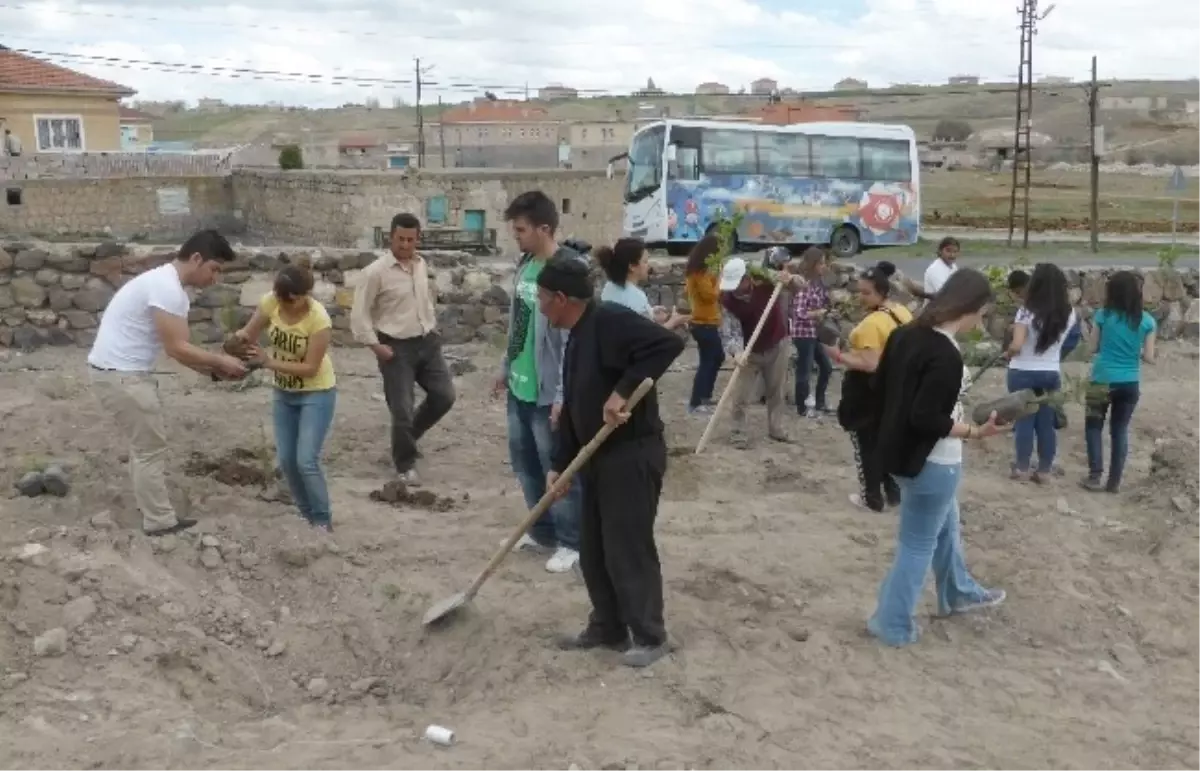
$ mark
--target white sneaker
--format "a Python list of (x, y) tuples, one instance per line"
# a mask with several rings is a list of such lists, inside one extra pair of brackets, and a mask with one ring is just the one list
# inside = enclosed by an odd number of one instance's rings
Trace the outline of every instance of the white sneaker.
[(550, 549), (539, 543), (527, 534), (521, 536), (512, 549), (513, 552), (529, 552), (543, 554), (549, 553)]
[(560, 546), (550, 558), (546, 564), (546, 571), (553, 573), (564, 573), (572, 570), (579, 561), (579, 552), (565, 547)]

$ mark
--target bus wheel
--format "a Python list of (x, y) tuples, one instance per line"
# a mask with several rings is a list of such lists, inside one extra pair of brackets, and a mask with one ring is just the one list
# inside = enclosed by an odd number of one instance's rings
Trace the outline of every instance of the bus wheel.
[(861, 251), (861, 243), (859, 234), (856, 229), (851, 226), (844, 225), (839, 227), (833, 232), (830, 243), (831, 250), (838, 259), (851, 259)]

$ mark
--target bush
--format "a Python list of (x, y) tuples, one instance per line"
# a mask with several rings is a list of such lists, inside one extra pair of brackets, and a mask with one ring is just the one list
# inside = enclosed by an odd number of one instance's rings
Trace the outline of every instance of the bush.
[(1135, 149), (1131, 149), (1125, 152), (1125, 163), (1129, 165), (1140, 165), (1146, 162), (1146, 159), (1143, 153)]
[(954, 141), (964, 141), (970, 137), (973, 132), (971, 125), (965, 121), (954, 119), (944, 119), (939, 121), (935, 127), (933, 134), (933, 139), (937, 140)]
[(283, 170), (295, 170), (304, 168), (302, 153), (299, 146), (292, 144), (281, 148), (279, 156), (279, 167)]

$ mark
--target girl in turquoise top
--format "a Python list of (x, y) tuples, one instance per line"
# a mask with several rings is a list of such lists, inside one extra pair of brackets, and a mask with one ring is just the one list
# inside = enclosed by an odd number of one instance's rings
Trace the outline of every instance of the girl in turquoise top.
[[(1091, 383), (1087, 397), (1085, 424), (1085, 436), (1090, 475), (1082, 482), (1085, 489), (1118, 493), (1128, 450), (1129, 425), (1140, 394), (1140, 363), (1153, 363), (1155, 355), (1156, 325), (1154, 318), (1143, 309), (1141, 278), (1130, 271), (1120, 271), (1110, 277), (1107, 284), (1105, 306), (1094, 315), (1090, 342), (1096, 354), (1092, 364)], [(1103, 429), (1110, 412), (1111, 456), (1107, 483), (1103, 483)]]

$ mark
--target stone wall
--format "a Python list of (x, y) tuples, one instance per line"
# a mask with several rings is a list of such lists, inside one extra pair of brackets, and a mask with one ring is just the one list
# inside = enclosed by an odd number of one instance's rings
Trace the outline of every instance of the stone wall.
[(114, 178), (220, 176), (231, 172), (230, 153), (179, 153), (109, 152), (105, 153), (56, 153), (26, 154), (18, 157), (0, 156), (0, 181), (39, 179), (109, 179)]
[[(91, 345), (100, 314), (118, 288), (137, 274), (171, 260), (173, 254), (167, 249), (112, 242), (74, 246), (29, 242), (0, 242), (0, 347), (35, 348), (45, 345)], [(242, 324), (265, 292), (269, 291), (274, 272), (285, 263), (303, 261), (311, 265), (318, 279), (313, 294), (327, 306), (333, 319), (336, 344), (354, 344), (348, 329), (355, 285), (363, 267), (384, 253), (379, 251), (322, 249), (255, 249), (240, 251), (237, 262), (225, 268), (223, 283), (194, 293), (190, 322), (196, 343), (217, 343), (223, 338), (222, 324), (232, 315)], [(478, 259), (461, 252), (434, 252), (427, 255), (433, 268), (431, 280), (439, 292), (439, 324), (448, 344), (499, 339), (505, 333), (514, 265), (509, 259)], [(1200, 278), (1195, 270), (1179, 272), (1144, 271), (1146, 306), (1161, 320), (1163, 337), (1200, 337)], [(686, 306), (682, 260), (655, 260), (652, 277), (645, 287), (652, 304)], [(1068, 271), (1072, 296), (1086, 319), (1103, 298), (1107, 271)], [(853, 308), (850, 286), (856, 267), (842, 263), (830, 278), (834, 301)], [(993, 336), (1003, 336), (1008, 321), (999, 315), (988, 324)]]
[(407, 210), (426, 220), (426, 201), (437, 196), (446, 196), (446, 227), (465, 227), (468, 211), (482, 212), (485, 227), (497, 230), (499, 244), (506, 254), (516, 250), (502, 216), (509, 201), (523, 191), (542, 189), (560, 208), (560, 235), (602, 243), (621, 230), (623, 210), (620, 179), (608, 180), (603, 172), (564, 170), (528, 171), (472, 170), (375, 171), (272, 171), (240, 170), (233, 172), (234, 198), (249, 231), (278, 243), (312, 243), (338, 247), (373, 248), (377, 229), (387, 231), (392, 215)]
[(180, 240), (201, 227), (218, 227), (227, 232), (241, 232), (242, 226), (237, 216), (230, 177), (200, 176), (196, 177), (137, 177), (102, 179), (31, 179), (0, 184), (0, 233), (50, 239), (110, 237), (141, 240), (156, 239), (168, 242)]

